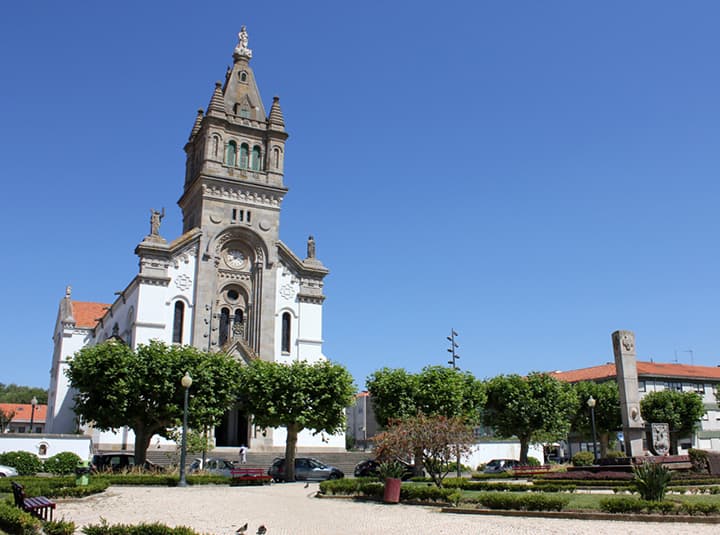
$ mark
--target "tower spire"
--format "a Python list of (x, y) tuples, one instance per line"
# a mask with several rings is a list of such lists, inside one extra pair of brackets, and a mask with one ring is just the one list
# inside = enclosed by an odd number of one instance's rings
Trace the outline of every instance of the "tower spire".
[(269, 121), (270, 127), (275, 130), (284, 131), (284, 127), (285, 127), (283, 114), (280, 105), (278, 96), (274, 96), (269, 115)]
[(215, 82), (215, 88), (207, 109), (207, 116), (213, 115), (223, 117), (225, 116), (225, 105), (221, 82)]

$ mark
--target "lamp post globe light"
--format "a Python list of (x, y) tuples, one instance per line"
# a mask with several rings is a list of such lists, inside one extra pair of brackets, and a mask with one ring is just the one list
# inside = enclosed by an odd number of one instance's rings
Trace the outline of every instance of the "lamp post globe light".
[(183, 420), (181, 450), (180, 469), (180, 477), (178, 486), (183, 487), (187, 486), (185, 467), (186, 463), (187, 437), (187, 423), (188, 403), (189, 389), (192, 384), (192, 378), (187, 371), (181, 380), (181, 386), (185, 389), (184, 394)]
[(29, 428), (28, 432), (31, 433), (33, 432), (34, 418), (34, 413), (36, 409), (38, 402), (37, 397), (33, 396), (30, 403), (31, 403), (31, 416)]
[(595, 462), (597, 463), (598, 458), (597, 447), (597, 439), (595, 419), (595, 409), (596, 401), (591, 395), (587, 402), (587, 404), (590, 409), (593, 440), (593, 449)]

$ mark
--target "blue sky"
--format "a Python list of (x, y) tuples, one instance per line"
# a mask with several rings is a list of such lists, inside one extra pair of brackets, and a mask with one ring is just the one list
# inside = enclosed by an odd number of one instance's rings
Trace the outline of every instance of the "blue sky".
[(325, 287), (324, 353), (348, 367), (361, 388), (367, 375), (383, 365), (418, 370), (427, 364), (446, 364), (449, 329), (458, 331), (460, 366), (481, 378), (540, 370), (567, 370), (612, 361), (611, 331), (635, 330), (639, 359), (720, 365), (718, 215), (720, 152), (719, 4), (712, 2), (613, 1), (367, 2), (66, 2), (36, 1), (8, 3), (0, 20), (0, 101), (3, 105), (0, 153), (2, 161), (4, 252), (0, 268), (1, 382), (48, 387), (57, 305), (69, 283), (77, 300), (107, 302), (138, 272), (134, 247), (147, 235), (149, 209), (167, 207), (161, 233), (170, 239), (179, 235), (185, 145), (197, 108), (207, 106), (215, 81), (224, 77), (241, 24), (247, 25), (254, 56), (252, 63), (266, 107), (279, 94), (289, 132), (281, 238), (293, 249), (303, 253), (308, 234), (316, 237), (318, 257), (332, 270)]

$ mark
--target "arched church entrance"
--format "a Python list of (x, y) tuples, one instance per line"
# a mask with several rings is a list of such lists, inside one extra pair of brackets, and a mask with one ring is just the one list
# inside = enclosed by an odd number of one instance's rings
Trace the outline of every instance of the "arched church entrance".
[(219, 425), (215, 429), (216, 447), (225, 447), (245, 445), (249, 445), (249, 420), (247, 416), (235, 408), (225, 413)]

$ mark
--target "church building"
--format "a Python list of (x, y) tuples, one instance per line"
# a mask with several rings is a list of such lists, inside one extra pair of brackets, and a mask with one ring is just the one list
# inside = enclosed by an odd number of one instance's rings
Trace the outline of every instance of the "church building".
[[(280, 241), (279, 232), (282, 201), (288, 190), (284, 183), (286, 131), (278, 96), (274, 98), (267, 114), (250, 63), (252, 55), (244, 26), (223, 83), (217, 82), (206, 110), (198, 110), (185, 150), (186, 168), (182, 193), (178, 202), (183, 216), (183, 234), (171, 241), (161, 234), (163, 211), (151, 210), (150, 232), (134, 250), (139, 259), (139, 272), (110, 304), (73, 301), (70, 286), (60, 304), (55, 330), (46, 429), (51, 433), (74, 433), (78, 427), (73, 408), (73, 394), (65, 374), (69, 360), (78, 349), (116, 337), (133, 348), (152, 340), (191, 345), (206, 351), (223, 351), (246, 363), (256, 358), (283, 363), (301, 360), (312, 362), (326, 359), (322, 352), (323, 279), (329, 272), (316, 257), (313, 237), (309, 238), (304, 259)], [(260, 429), (253, 426), (249, 416), (232, 409), (214, 432), (217, 447), (246, 445), (263, 450), (284, 450), (286, 436), (283, 429)], [(344, 449), (344, 434), (325, 436), (304, 431), (299, 435), (298, 448)], [(89, 430), (96, 448), (114, 448), (133, 444), (132, 432), (127, 429), (116, 434)]]

